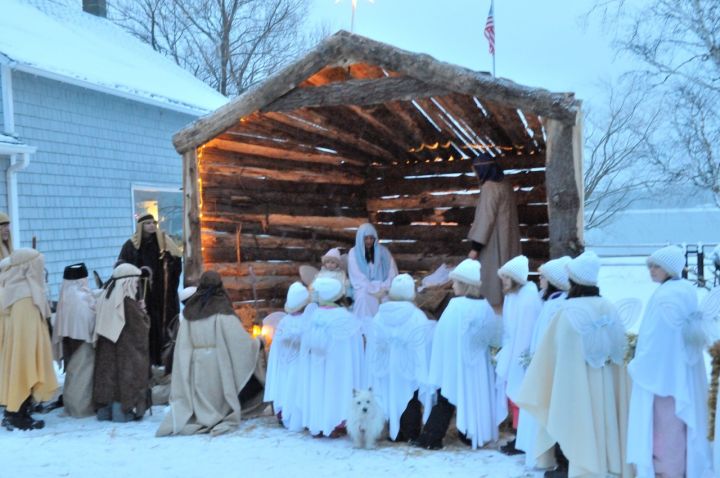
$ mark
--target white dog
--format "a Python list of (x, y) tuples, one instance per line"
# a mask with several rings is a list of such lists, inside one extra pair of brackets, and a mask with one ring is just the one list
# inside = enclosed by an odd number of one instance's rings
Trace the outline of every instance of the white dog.
[(353, 441), (354, 447), (359, 448), (375, 448), (377, 440), (380, 438), (384, 430), (385, 420), (382, 410), (374, 398), (371, 388), (367, 390), (353, 390), (353, 397), (350, 409), (350, 414), (347, 425), (347, 431)]

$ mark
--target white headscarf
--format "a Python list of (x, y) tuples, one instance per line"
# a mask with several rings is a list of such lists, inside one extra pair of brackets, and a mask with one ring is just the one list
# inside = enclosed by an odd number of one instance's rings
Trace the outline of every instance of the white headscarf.
[(138, 280), (141, 275), (141, 270), (127, 262), (116, 267), (106, 287), (97, 302), (97, 313), (95, 333), (93, 338), (95, 342), (98, 336), (102, 336), (115, 343), (125, 325), (125, 318), (124, 301), (125, 297), (135, 298), (138, 286)]

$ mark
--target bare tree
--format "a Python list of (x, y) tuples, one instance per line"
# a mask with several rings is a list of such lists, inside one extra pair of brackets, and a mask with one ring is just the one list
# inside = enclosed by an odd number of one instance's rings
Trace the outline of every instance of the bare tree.
[(304, 21), (307, 11), (309, 0), (116, 0), (110, 7), (111, 18), (157, 50), (171, 57), (180, 65), (187, 69), (225, 95), (237, 95), (278, 69), (305, 49), (307, 44)]
[(635, 201), (644, 198), (648, 190), (658, 183), (659, 178), (649, 166), (654, 153), (653, 135), (658, 116), (657, 112), (648, 115), (645, 109), (644, 96), (635, 89), (621, 89), (619, 93), (611, 84), (606, 87), (608, 100), (606, 108), (590, 109), (586, 110), (586, 126), (584, 176), (585, 214), (585, 226), (588, 230), (608, 224), (617, 213), (627, 208)]
[(667, 180), (677, 186), (678, 180), (712, 193), (716, 205), (720, 206), (720, 116), (718, 112), (720, 92), (720, 3), (716, 0), (646, 0), (642, 2), (631, 2), (624, 0), (602, 0), (595, 3), (594, 13), (600, 12), (608, 26), (614, 30), (618, 50), (629, 54), (640, 62), (641, 67), (627, 76), (633, 84), (643, 81), (645, 89), (665, 111), (658, 126), (664, 133), (664, 140), (651, 159), (653, 165), (664, 172)]

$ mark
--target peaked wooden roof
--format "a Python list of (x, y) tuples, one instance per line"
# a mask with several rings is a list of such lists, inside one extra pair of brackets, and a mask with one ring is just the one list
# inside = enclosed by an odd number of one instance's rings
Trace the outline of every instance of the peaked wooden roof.
[[(580, 101), (571, 93), (552, 93), (544, 89), (522, 86), (512, 81), (437, 60), (428, 55), (409, 52), (362, 36), (340, 31), (322, 42), (302, 58), (262, 82), (212, 113), (199, 119), (176, 134), (172, 140), (178, 152), (182, 153), (207, 143), (253, 113), (287, 112), (310, 107), (329, 107), (344, 105), (372, 105), (392, 101), (458, 94), (465, 95), (500, 104), (505, 108), (517, 109), (529, 116), (544, 116), (573, 124), (580, 109)], [(367, 71), (357, 74), (333, 78), (334, 70), (353, 67), (363, 65)], [(325, 72), (322, 83), (314, 82), (313, 77), (321, 71)]]

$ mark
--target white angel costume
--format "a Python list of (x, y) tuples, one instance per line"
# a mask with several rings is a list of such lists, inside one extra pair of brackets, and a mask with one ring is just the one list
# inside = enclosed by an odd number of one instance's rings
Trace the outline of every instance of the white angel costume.
[(656, 397), (672, 397), (675, 402), (675, 415), (687, 426), (686, 445), (685, 475), (689, 478), (713, 477), (710, 448), (706, 437), (707, 429), (707, 403), (708, 385), (703, 354), (705, 341), (701, 314), (699, 310), (696, 290), (687, 280), (671, 279), (660, 285), (647, 304), (646, 312), (640, 326), (635, 356), (628, 366), (633, 382), (628, 435), (628, 462), (636, 464), (639, 478), (656, 476), (653, 461), (653, 404)]
[(317, 304), (311, 303), (304, 308), (294, 312), (286, 314), (279, 322), (273, 336), (273, 340), (268, 359), (268, 366), (264, 397), (265, 402), (272, 402), (276, 413), (280, 412), (283, 425), (291, 431), (302, 431), (301, 405), (298, 399), (298, 394), (300, 390), (300, 354), (302, 339), (312, 316), (317, 308)]
[[(548, 297), (546, 301), (542, 303), (542, 307), (535, 323), (524, 367), (528, 367), (534, 355), (552, 320), (565, 303), (567, 293), (563, 291), (556, 291)], [(519, 412), (519, 419), (516, 437), (516, 448), (525, 452), (526, 465), (529, 469), (537, 466), (537, 461), (535, 457), (534, 445), (538, 430), (538, 422), (525, 410), (521, 409)]]
[(360, 333), (360, 324), (348, 310), (333, 303), (342, 296), (342, 284), (333, 278), (319, 278), (313, 283), (321, 304), (311, 315), (301, 343), (300, 352), (300, 377), (301, 383), (299, 393), (302, 426), (309, 429), (311, 434), (316, 435), (322, 433), (327, 437), (348, 418), (353, 389), (361, 388), (364, 369), (363, 339)]
[(565, 300), (565, 304), (553, 318), (533, 357), (515, 403), (534, 417), (539, 427), (533, 448), (535, 457), (546, 455), (557, 442), (569, 461), (569, 476), (632, 476), (632, 471), (625, 458), (628, 402), (630, 382), (624, 364), (624, 357), (627, 341), (624, 328), (613, 304), (600, 297), (582, 297)]
[(498, 438), (498, 426), (503, 417), (498, 416), (498, 397), (496, 391), (494, 371), (490, 359), (489, 347), (495, 343), (498, 332), (498, 321), (492, 308), (485, 299), (475, 299), (467, 297), (454, 297), (449, 303), (438, 322), (434, 335), (428, 382), (436, 389), (440, 389), (442, 394), (456, 409), (456, 428), (471, 441), (473, 450), (487, 442)]
[(498, 388), (514, 401), (524, 378), (526, 367), (525, 358), (528, 354), (536, 320), (542, 306), (537, 287), (533, 282), (527, 282), (516, 291), (510, 293), (505, 296), (503, 307), (503, 336), (502, 349), (498, 352), (496, 371)]
[[(423, 422), (428, 418), (436, 389), (427, 387), (428, 358), (428, 342), (432, 339), (430, 334), (432, 322), (428, 320), (424, 313), (410, 301), (400, 301), (392, 300), (380, 305), (379, 309), (372, 322), (368, 336), (367, 348), (369, 384), (389, 423), (389, 435), (392, 440), (397, 439), (400, 428), (400, 418), (416, 391), (424, 408)], [(404, 274), (397, 277), (408, 276)]]

